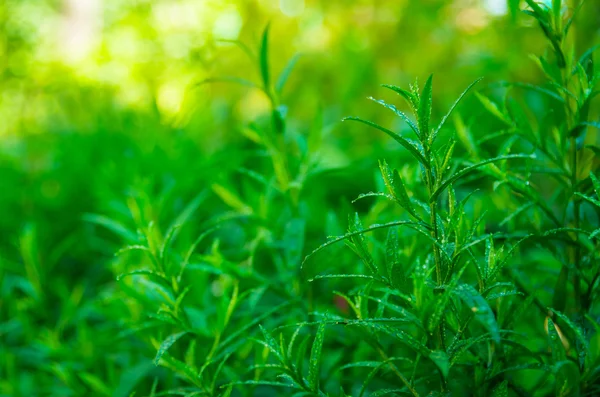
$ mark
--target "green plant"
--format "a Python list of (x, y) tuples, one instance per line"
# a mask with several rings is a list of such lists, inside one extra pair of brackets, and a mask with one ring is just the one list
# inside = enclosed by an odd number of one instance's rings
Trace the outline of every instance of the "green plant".
[[(463, 395), (486, 396), (594, 396), (600, 392), (600, 288), (600, 186), (598, 175), (598, 65), (594, 62), (598, 4), (580, 1), (526, 1), (525, 18), (515, 18), (522, 1), (508, 0), (514, 18), (493, 16), (481, 2), (360, 2), (280, 2), (281, 11), (305, 3), (304, 14), (279, 19), (280, 10), (249, 2), (232, 2), (209, 24), (214, 33), (235, 37), (235, 18), (245, 17), (239, 31), (245, 37), (266, 19), (277, 21), (277, 35), (267, 26), (258, 37), (256, 49), (237, 40), (216, 41), (197, 26), (194, 2), (141, 2), (106, 5), (100, 50), (75, 69), (47, 63), (50, 50), (36, 36), (51, 29), (51, 18), (32, 30), (37, 15), (65, 18), (44, 0), (33, 3), (10, 0), (0, 6), (0, 86), (0, 111), (5, 122), (0, 132), (20, 130), (0, 142), (0, 396), (334, 396)], [(401, 87), (386, 85), (373, 107), (355, 99), (376, 81), (402, 81)], [(471, 83), (445, 113), (441, 108), (459, 88), (482, 74), (488, 82), (502, 76), (526, 82)], [(436, 70), (436, 91), (431, 77), (403, 89), (407, 77), (423, 70)], [(207, 74), (212, 77), (191, 85), (177, 114), (180, 85)], [(527, 66), (522, 48), (549, 48)], [(298, 47), (306, 55), (285, 62), (277, 53)], [(112, 85), (96, 80), (120, 76)], [(193, 32), (178, 25), (194, 22)]]
[[(502, 106), (498, 106), (483, 95), (479, 97), (484, 107), (501, 120), (507, 128), (489, 136), (496, 142), (505, 139), (501, 146), (505, 152), (515, 145), (528, 146), (537, 156), (535, 162), (527, 165), (518, 178), (509, 178), (493, 169), (497, 181), (518, 195), (517, 207), (506, 223), (514, 230), (523, 230), (532, 235), (521, 247), (521, 255), (526, 258), (540, 248), (550, 253), (554, 263), (531, 266), (527, 270), (521, 267), (511, 269), (511, 278), (515, 281), (534, 271), (558, 272), (548, 280), (554, 287), (549, 294), (539, 294), (538, 306), (547, 312), (545, 327), (550, 340), (552, 354), (546, 376), (555, 377), (555, 391), (557, 395), (593, 394), (598, 391), (593, 386), (597, 379), (598, 356), (589, 347), (590, 339), (597, 331), (597, 321), (591, 316), (597, 309), (594, 305), (600, 268), (598, 264), (598, 211), (592, 207), (597, 201), (588, 194), (598, 190), (596, 158), (598, 148), (589, 141), (588, 129), (599, 128), (600, 124), (589, 120), (591, 106), (597, 94), (598, 72), (592, 57), (598, 46), (588, 49), (578, 56), (569, 38), (572, 23), (584, 2), (580, 2), (574, 10), (569, 10), (564, 2), (554, 0), (551, 5), (527, 0), (530, 9), (525, 11), (537, 21), (550, 45), (551, 51), (534, 59), (548, 81), (543, 85), (510, 84), (509, 88), (516, 87), (534, 91), (547, 97), (548, 111), (534, 121), (506, 91)], [(540, 186), (553, 186), (553, 195), (542, 190)], [(535, 223), (527, 225), (517, 219), (536, 219)], [(553, 342), (559, 336), (563, 346)], [(531, 287), (522, 284), (521, 289), (526, 290)]]
[[(579, 58), (565, 54), (565, 38), (578, 9), (569, 14), (561, 1), (554, 1), (551, 7), (528, 0), (531, 10), (525, 11), (536, 17), (554, 51), (554, 65), (543, 56), (536, 59), (550, 81), (547, 88), (517, 83), (508, 86), (528, 88), (557, 102), (551, 104), (558, 117), (540, 122), (536, 133), (524, 108), (508, 96), (502, 109), (482, 94), (477, 95), (484, 108), (509, 127), (476, 141), (459, 116), (456, 120), (458, 135), (470, 155), (465, 168), (457, 170), (452, 158), (454, 139), (445, 138), (445, 144), (435, 146), (438, 135), (456, 103), (437, 128), (430, 128), (431, 100), (431, 76), (420, 93), (416, 84), (409, 90), (386, 85), (406, 100), (413, 114), (413, 119), (387, 102), (375, 100), (401, 118), (419, 141), (415, 142), (375, 123), (356, 117), (346, 118), (376, 128), (393, 138), (419, 163), (418, 169), (402, 173), (381, 162), (380, 167), (386, 192), (362, 194), (359, 199), (381, 195), (404, 209), (403, 219), (364, 228), (357, 215), (349, 220), (349, 232), (322, 245), (308, 257), (335, 243), (344, 241), (360, 259), (362, 273), (320, 274), (312, 280), (353, 278), (368, 281), (347, 293), (336, 292), (352, 310), (355, 320), (318, 313), (323, 319), (320, 324), (343, 325), (357, 333), (358, 356), (379, 360), (346, 365), (344, 369), (363, 366), (374, 369), (362, 373), (361, 396), (372, 386), (375, 395), (398, 392), (419, 395), (439, 388), (440, 393), (506, 395), (509, 389), (518, 394), (594, 395), (598, 370), (598, 350), (592, 351), (590, 343), (597, 338), (596, 301), (598, 274), (598, 226), (583, 224), (583, 219), (598, 218), (598, 212), (582, 215), (582, 201), (598, 206), (598, 200), (579, 191), (598, 190), (598, 179), (591, 171), (597, 146), (584, 144), (586, 130), (600, 125), (587, 120), (591, 102), (597, 94), (592, 48)], [(458, 191), (465, 198), (457, 203), (454, 185), (479, 168), (495, 180), (494, 190), (515, 193), (520, 205), (498, 225), (506, 230), (482, 234), (483, 216), (470, 221), (465, 211), (476, 192)], [(529, 289), (520, 276), (529, 270), (511, 266), (514, 252), (525, 259), (533, 249), (539, 259), (539, 249), (550, 251), (560, 265), (550, 300)], [(559, 191), (550, 199), (531, 182), (533, 174), (551, 177), (545, 186), (558, 182)], [(281, 360), (282, 367), (274, 367), (286, 373), (297, 371), (289, 386), (302, 389), (299, 369)], [(365, 236), (382, 229), (391, 229), (384, 245)], [(408, 176), (420, 175), (420, 180), (409, 181), (413, 188), (406, 190)], [(399, 243), (394, 228), (406, 228)], [(517, 147), (529, 154), (509, 154)], [(490, 142), (507, 138), (501, 145), (491, 146)], [(553, 139), (543, 134), (544, 129), (553, 131)], [(537, 344), (524, 342), (534, 334)], [(496, 248), (498, 239), (506, 242), (500, 249)], [(592, 184), (582, 179), (589, 172)], [(535, 223), (518, 222), (518, 216)], [(387, 368), (389, 376), (377, 374)], [(312, 388), (311, 394), (324, 393)], [(394, 341), (408, 348), (402, 350)], [(524, 375), (534, 370), (535, 376)], [(369, 386), (375, 380), (382, 383)], [(433, 370), (439, 375), (432, 379)]]

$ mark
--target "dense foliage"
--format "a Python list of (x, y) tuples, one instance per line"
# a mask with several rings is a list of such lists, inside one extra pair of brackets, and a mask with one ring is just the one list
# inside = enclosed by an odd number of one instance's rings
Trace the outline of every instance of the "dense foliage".
[[(290, 33), (304, 38), (300, 45), (322, 55), (286, 55), (282, 22), (263, 23), (268, 12), (250, 1), (242, 14), (263, 26), (254, 46), (243, 35), (259, 24), (244, 23), (237, 7), (218, 10), (213, 33), (228, 39), (221, 42), (176, 30), (191, 22), (178, 13), (165, 31), (151, 23), (168, 15), (166, 3), (132, 2), (132, 6), (107, 5), (105, 35), (115, 37), (99, 45), (95, 70), (90, 53), (68, 65), (53, 59), (40, 60), (43, 29), (28, 31), (26, 12), (51, 13), (52, 1), (42, 7), (10, 0), (0, 6), (3, 63), (0, 67), (0, 113), (5, 120), (0, 140), (0, 396), (426, 396), (592, 396), (600, 394), (600, 129), (598, 100), (600, 68), (594, 61), (600, 40), (600, 4), (590, 1), (507, 1), (507, 13), (483, 25), (482, 8), (469, 2), (420, 1), (343, 7), (335, 1), (305, 7), (306, 16)], [(304, 31), (318, 26), (324, 48), (317, 48)], [(122, 49), (127, 24), (141, 41)], [(299, 12), (302, 1), (281, 1), (283, 13)], [(400, 58), (389, 48), (405, 45)], [(452, 15), (457, 25), (449, 28), (445, 15)], [(383, 98), (364, 98), (363, 90)]]

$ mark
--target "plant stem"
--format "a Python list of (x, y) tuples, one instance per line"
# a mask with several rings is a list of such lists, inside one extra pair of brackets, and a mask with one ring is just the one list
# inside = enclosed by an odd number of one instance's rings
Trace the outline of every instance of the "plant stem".
[[(570, 143), (571, 169), (570, 177), (571, 187), (571, 194), (567, 207), (569, 202), (573, 202), (573, 222), (576, 229), (580, 229), (580, 201), (576, 196), (578, 181), (578, 159), (577, 136), (569, 136)], [(579, 274), (581, 258), (581, 249), (579, 243), (579, 237), (577, 233), (574, 233), (573, 238), (575, 245), (573, 249), (573, 261), (575, 269), (573, 276), (574, 295), (575, 305), (575, 311), (579, 314), (581, 307), (581, 283)], [(574, 125), (577, 125), (577, 120), (575, 120), (574, 112), (570, 105), (571, 99), (565, 92), (564, 96), (566, 125), (566, 133), (570, 135)], [(563, 87), (568, 90), (570, 69), (571, 68), (565, 67), (561, 73)]]
[[(438, 239), (437, 214), (437, 204), (435, 201), (431, 202), (431, 199), (429, 204), (430, 212), (431, 232), (431, 236), (437, 243)], [(434, 254), (434, 258), (436, 270), (436, 281), (438, 286), (442, 285), (441, 264), (441, 257), (440, 253), (439, 248), (435, 242), (432, 245)], [(426, 172), (429, 194), (432, 195), (435, 189), (432, 172), (429, 166)]]
[[(437, 202), (429, 200), (431, 231), (431, 235), (434, 240), (432, 244), (436, 271), (436, 281), (438, 286), (441, 286), (442, 282), (441, 256), (438, 245), (436, 243), (438, 240), (437, 211)], [(431, 170), (431, 157), (430, 146), (426, 145), (426, 157), (428, 160), (428, 165), (426, 173), (427, 183), (430, 197), (434, 192), (436, 187), (433, 178), (433, 174)], [(437, 338), (438, 347), (445, 351), (444, 331), (445, 323), (445, 319), (443, 318), (438, 327)]]
[[(580, 227), (580, 200), (575, 195), (578, 183), (577, 176), (577, 148), (576, 137), (572, 138), (572, 176), (571, 180), (573, 192), (573, 196), (574, 227), (579, 230)], [(575, 305), (576, 312), (579, 314), (581, 307), (581, 298), (580, 275), (579, 276), (581, 257), (581, 248), (579, 244), (579, 236), (576, 232), (574, 238), (576, 244), (574, 250), (574, 263), (575, 269), (573, 281), (574, 285)]]

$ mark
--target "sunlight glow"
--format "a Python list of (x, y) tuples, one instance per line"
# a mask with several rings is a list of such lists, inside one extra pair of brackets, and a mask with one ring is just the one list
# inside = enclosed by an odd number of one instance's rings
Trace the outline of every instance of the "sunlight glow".
[(508, 10), (507, 0), (483, 0), (483, 6), (487, 12), (493, 16), (501, 16), (507, 14)]

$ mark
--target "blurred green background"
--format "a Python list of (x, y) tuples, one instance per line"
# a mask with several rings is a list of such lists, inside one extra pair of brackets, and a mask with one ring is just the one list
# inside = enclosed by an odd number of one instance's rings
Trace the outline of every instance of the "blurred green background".
[[(0, 362), (0, 396), (43, 395), (42, 385), (57, 384), (53, 395), (77, 395), (79, 389), (65, 373), (84, 370), (91, 374), (82, 382), (90, 387), (98, 376), (126, 394), (138, 378), (149, 372), (146, 351), (129, 340), (114, 341), (121, 315), (111, 294), (116, 287), (110, 264), (120, 242), (84, 221), (84, 213), (126, 214), (126, 199), (132, 190), (145, 192), (158, 202), (156, 218), (165, 220), (205, 188), (249, 159), (250, 146), (244, 132), (248, 123), (270, 110), (267, 98), (257, 90), (228, 83), (198, 84), (211, 77), (232, 76), (260, 82), (256, 64), (232, 41), (239, 40), (255, 54), (265, 25), (271, 24), (271, 71), (278, 73), (295, 53), (301, 55), (281, 98), (287, 106), (288, 126), (301, 136), (318, 127), (322, 134), (321, 165), (331, 171), (326, 178), (309, 184), (316, 202), (321, 198), (343, 218), (347, 212), (345, 205), (359, 193), (374, 189), (377, 158), (395, 156), (395, 148), (384, 135), (339, 120), (351, 114), (386, 125), (398, 122), (365, 97), (391, 95), (378, 86), (385, 83), (403, 86), (434, 73), (434, 113), (440, 115), (463, 88), (480, 76), (485, 78), (479, 88), (494, 93), (494, 88), (485, 85), (500, 81), (540, 82), (543, 77), (527, 55), (544, 53), (546, 44), (538, 28), (518, 11), (522, 4), (515, 0), (329, 0), (229, 1), (195, 0), (1, 0), (0, 5)], [(600, 39), (600, 2), (589, 1), (585, 12), (579, 17), (572, 37), (578, 49), (586, 49)], [(199, 218), (223, 210), (224, 204), (212, 196), (201, 206)], [(470, 100), (464, 105), (473, 118), (484, 112), (480, 104)], [(539, 96), (525, 97), (534, 110), (545, 106)], [(325, 234), (313, 226), (313, 241), (321, 241)], [(326, 211), (314, 211), (320, 224)]]

